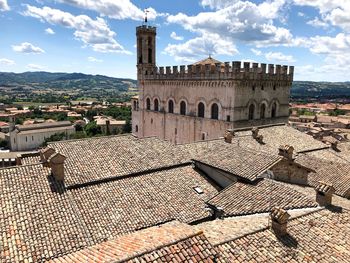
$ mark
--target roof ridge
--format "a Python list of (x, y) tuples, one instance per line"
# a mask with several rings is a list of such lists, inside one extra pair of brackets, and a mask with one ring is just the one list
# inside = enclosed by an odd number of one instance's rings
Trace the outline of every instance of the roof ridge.
[(5, 167), (0, 167), (0, 171), (8, 169), (15, 169), (25, 167), (32, 166), (36, 166), (41, 165), (44, 163), (40, 161), (37, 163), (32, 163), (20, 165), (17, 165)]
[(197, 236), (203, 235), (205, 236), (203, 231), (201, 230), (199, 230), (199, 231), (193, 234), (191, 234), (185, 237), (160, 245), (153, 247), (155, 248), (148, 249), (142, 252), (138, 253), (135, 254), (122, 260), (121, 260), (115, 262), (125, 262), (137, 257), (153, 252), (153, 251), (161, 249), (165, 247), (173, 245), (186, 240)]
[(65, 188), (68, 190), (73, 190), (91, 186), (97, 185), (114, 181), (118, 181), (126, 178), (133, 177), (141, 176), (151, 174), (157, 172), (174, 169), (178, 168), (192, 165), (192, 162), (183, 162), (181, 163), (180, 163), (168, 166), (164, 166), (156, 168), (144, 170), (137, 172), (127, 174), (108, 177), (103, 178), (81, 183), (70, 185), (69, 185)]
[(119, 137), (128, 136), (132, 136), (136, 138), (133, 134), (129, 133), (124, 133), (126, 134), (111, 135), (97, 136), (84, 138), (76, 139), (63, 140), (59, 141), (48, 142), (47, 144), (49, 145), (62, 143), (69, 142), (74, 142), (79, 141), (90, 140), (102, 138), (113, 137)]
[[(233, 238), (229, 238), (216, 244), (215, 247), (222, 245), (226, 243), (234, 241), (248, 236), (251, 235), (271, 229), (270, 228), (270, 226), (264, 226), (261, 228), (248, 233), (243, 234), (239, 236)], [(308, 213), (297, 216), (289, 220), (288, 222), (291, 222), (301, 218), (304, 217), (308, 216), (314, 213), (316, 213), (327, 209), (325, 208), (319, 208), (318, 210), (314, 210), (309, 212)], [(252, 214), (250, 215), (261, 214), (259, 213), (254, 213), (256, 214)], [(293, 210), (294, 209), (290, 209), (286, 211)], [(267, 213), (266, 211), (265, 213)]]

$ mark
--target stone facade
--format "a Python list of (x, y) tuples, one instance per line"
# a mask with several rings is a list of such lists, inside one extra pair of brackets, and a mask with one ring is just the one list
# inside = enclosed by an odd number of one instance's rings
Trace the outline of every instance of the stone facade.
[(155, 43), (156, 28), (143, 25), (137, 28), (137, 42), (139, 98), (133, 98), (132, 125), (132, 133), (139, 137), (155, 136), (176, 143), (184, 143), (221, 137), (227, 129), (278, 123), (287, 123), (289, 114), (289, 99), (294, 70), (293, 66), (270, 65), (236, 61), (231, 63), (227, 62), (222, 63), (210, 57), (202, 61), (188, 66), (156, 67)]

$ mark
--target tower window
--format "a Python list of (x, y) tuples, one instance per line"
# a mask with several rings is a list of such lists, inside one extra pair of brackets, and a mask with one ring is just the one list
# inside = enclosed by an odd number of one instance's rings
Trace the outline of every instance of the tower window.
[(180, 114), (182, 115), (186, 115), (186, 102), (185, 101), (181, 101), (180, 106)]
[(201, 102), (198, 104), (198, 114), (197, 112), (198, 116), (199, 117), (204, 118), (205, 108), (204, 104)]
[(135, 132), (138, 132), (138, 125), (136, 125), (135, 128)]
[(249, 113), (248, 118), (249, 120), (253, 120), (254, 118), (254, 114), (255, 108), (254, 104), (251, 104), (249, 107)]
[(151, 109), (151, 102), (149, 98), (147, 98), (146, 101), (146, 109), (149, 110)]
[(174, 104), (173, 100), (169, 100), (168, 103), (168, 112), (170, 113), (174, 113)]
[(155, 99), (154, 100), (154, 111), (159, 111), (159, 102), (157, 98)]
[(215, 103), (211, 106), (211, 119), (218, 119), (219, 111), (218, 105)]
[(230, 122), (230, 115), (227, 115), (226, 121), (229, 122)]
[(262, 85), (261, 88), (261, 90), (264, 90), (264, 85)]
[(262, 104), (260, 108), (260, 119), (264, 119), (265, 118), (265, 114), (266, 108), (265, 104)]
[(276, 85), (274, 85), (273, 88), (274, 92), (276, 89)]
[(277, 107), (277, 105), (275, 101), (272, 105), (271, 113), (271, 117), (274, 118), (276, 117)]
[(252, 91), (255, 91), (255, 85), (252, 86)]

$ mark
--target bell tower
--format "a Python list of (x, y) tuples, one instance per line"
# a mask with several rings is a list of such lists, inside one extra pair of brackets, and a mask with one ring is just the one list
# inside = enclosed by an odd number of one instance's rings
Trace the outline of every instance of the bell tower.
[(138, 79), (140, 80), (143, 75), (148, 75), (152, 73), (156, 65), (156, 27), (148, 26), (146, 22), (144, 25), (137, 27), (136, 31), (137, 41), (137, 61)]

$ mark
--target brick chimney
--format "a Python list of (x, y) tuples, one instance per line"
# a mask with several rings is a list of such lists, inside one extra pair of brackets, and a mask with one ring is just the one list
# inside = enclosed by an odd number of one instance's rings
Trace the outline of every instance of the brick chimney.
[(331, 148), (336, 151), (338, 150), (337, 145), (338, 147), (338, 141), (332, 141), (331, 144)]
[(294, 160), (293, 159), (293, 157), (294, 147), (289, 145), (282, 145), (278, 148), (279, 152), (279, 155), (290, 161)]
[(252, 136), (254, 139), (258, 139), (257, 138), (259, 134), (259, 129), (257, 127), (253, 127), (255, 128), (252, 128), (251, 132), (252, 130)]
[(271, 219), (271, 228), (274, 233), (279, 236), (285, 236), (287, 233), (287, 225), (290, 214), (286, 211), (278, 207), (274, 207), (271, 211), (270, 215)]
[(53, 177), (58, 181), (64, 181), (64, 162), (66, 159), (67, 158), (63, 155), (59, 153), (55, 153), (48, 159), (49, 163)]
[(234, 132), (232, 131), (227, 130), (225, 133), (224, 138), (225, 142), (228, 143), (232, 143), (232, 140), (234, 136)]
[(46, 148), (41, 150), (40, 153), (40, 160), (46, 168), (47, 166), (48, 168), (49, 163), (48, 165), (48, 160), (50, 157), (51, 156), (55, 153), (55, 150), (53, 148), (47, 147)]
[(322, 181), (321, 180), (315, 188), (316, 194), (316, 202), (321, 206), (326, 206), (331, 205), (332, 201), (332, 195), (334, 194), (335, 190), (332, 184), (329, 184), (325, 182)]

